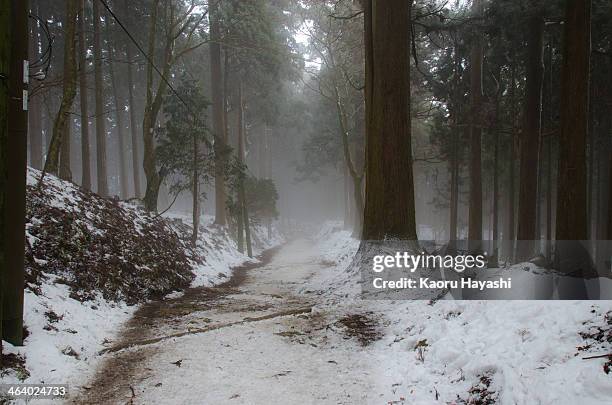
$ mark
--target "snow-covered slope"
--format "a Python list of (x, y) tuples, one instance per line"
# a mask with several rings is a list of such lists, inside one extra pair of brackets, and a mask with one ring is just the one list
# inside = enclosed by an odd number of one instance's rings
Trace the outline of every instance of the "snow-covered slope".
[(340, 311), (352, 316), (360, 315), (380, 331), (380, 339), (363, 348), (365, 358), (375, 359), (382, 369), (373, 378), (374, 390), (385, 394), (380, 403), (399, 404), (609, 404), (612, 397), (612, 357), (582, 359), (591, 356), (612, 354), (612, 301), (461, 301), (441, 300), (436, 302), (422, 301), (377, 301), (360, 299), (359, 272), (348, 267), (360, 244), (337, 224), (328, 224), (318, 237), (321, 262), (330, 264), (325, 273), (313, 279), (304, 290), (318, 290), (321, 295), (320, 311)]
[[(50, 175), (46, 175), (43, 186), (39, 187), (40, 172), (29, 168), (28, 175), (26, 277), (24, 318), (27, 338), (23, 347), (4, 346), (4, 352), (14, 366), (1, 371), (0, 382), (55, 383), (75, 384), (90, 376), (99, 359), (98, 352), (112, 342), (122, 323), (129, 319), (139, 303), (192, 286), (211, 285), (227, 280), (233, 268), (250, 259), (238, 251), (226, 227), (212, 227), (210, 221), (204, 218), (196, 250), (190, 248), (191, 225), (176, 216), (172, 218), (154, 216), (134, 205), (110, 199), (104, 199)], [(254, 227), (255, 253), (282, 242), (282, 238), (275, 229), (268, 239), (266, 229)]]
[(43, 187), (38, 186), (40, 172), (31, 169), (28, 174), (27, 217), (26, 231), (28, 243), (26, 251), (26, 265), (28, 269), (28, 287), (33, 291), (44, 282), (48, 274), (55, 274), (60, 281), (70, 287), (72, 297), (82, 301), (87, 301), (99, 292), (108, 300), (136, 303), (143, 300), (168, 293), (178, 288), (187, 287), (193, 278), (190, 261), (200, 261), (201, 257), (187, 249), (186, 236), (176, 232), (168, 221), (148, 213), (136, 206), (111, 199), (103, 199), (95, 194), (83, 191), (71, 183), (62, 181), (52, 175), (46, 175)]

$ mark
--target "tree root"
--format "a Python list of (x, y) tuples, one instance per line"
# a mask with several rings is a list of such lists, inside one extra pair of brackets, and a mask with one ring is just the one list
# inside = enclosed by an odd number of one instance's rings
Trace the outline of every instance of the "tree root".
[(301, 308), (277, 312), (257, 317), (248, 317), (241, 320), (202, 328), (192, 329), (187, 331), (154, 338), (137, 341), (123, 343), (113, 347), (102, 350), (97, 354), (101, 355), (111, 353), (115, 353), (128, 348), (153, 344), (168, 339), (209, 332), (220, 329), (248, 323), (262, 321), (284, 316), (297, 315), (311, 312), (313, 307), (307, 307), (305, 308)]
[(609, 354), (598, 355), (586, 357), (581, 358), (584, 360), (592, 359), (607, 358), (612, 358), (612, 353), (607, 353)]

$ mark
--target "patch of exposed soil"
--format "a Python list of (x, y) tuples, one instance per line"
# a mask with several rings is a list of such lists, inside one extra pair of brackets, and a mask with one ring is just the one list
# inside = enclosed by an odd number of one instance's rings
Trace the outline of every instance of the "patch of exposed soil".
[(145, 304), (137, 310), (126, 326), (126, 332), (122, 336), (122, 341), (131, 341), (145, 338), (142, 331), (146, 328), (152, 328), (164, 321), (171, 318), (180, 317), (194, 312), (207, 310), (219, 306), (219, 301), (227, 295), (239, 293), (238, 287), (246, 280), (249, 271), (265, 265), (269, 263), (280, 247), (276, 247), (265, 251), (254, 261), (242, 265), (233, 269), (229, 280), (214, 287), (203, 287), (189, 288), (180, 296), (175, 298), (158, 300)]
[(361, 346), (366, 346), (382, 338), (383, 334), (378, 327), (378, 322), (372, 317), (372, 313), (365, 313), (363, 314), (354, 314), (346, 315), (336, 322), (339, 325), (343, 326), (343, 331), (347, 338), (356, 338)]
[[(577, 347), (578, 352), (591, 353), (594, 355), (583, 357), (585, 360), (602, 359), (606, 359), (602, 367), (604, 373), (609, 374), (612, 372), (612, 311), (608, 311), (602, 318), (601, 322), (597, 323), (585, 323), (587, 329), (579, 333), (584, 340), (585, 344)], [(597, 312), (594, 308), (593, 313)]]
[(488, 375), (481, 375), (478, 382), (471, 387), (468, 391), (468, 395), (467, 399), (457, 396), (456, 404), (469, 405), (493, 405), (498, 403), (499, 394), (496, 392), (491, 390), (490, 386), (492, 382), (492, 377)]
[(30, 375), (25, 366), (25, 359), (24, 357), (12, 353), (8, 354), (1, 354), (0, 375), (4, 376), (12, 372), (14, 372), (19, 379), (22, 380), (26, 379)]
[(578, 351), (585, 351), (592, 348), (605, 349), (610, 349), (612, 345), (612, 310), (603, 315), (602, 323), (596, 324), (589, 324), (587, 330), (580, 332), (580, 336), (586, 341), (586, 345), (578, 347)]

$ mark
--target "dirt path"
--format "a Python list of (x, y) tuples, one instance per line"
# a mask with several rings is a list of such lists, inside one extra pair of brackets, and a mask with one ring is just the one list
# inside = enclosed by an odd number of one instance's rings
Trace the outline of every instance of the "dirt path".
[[(234, 270), (230, 280), (213, 288), (203, 287), (189, 289), (181, 296), (149, 303), (141, 307), (127, 324), (116, 342), (110, 342), (109, 347), (101, 352), (109, 353), (90, 384), (85, 386), (80, 394), (71, 403), (121, 403), (126, 390), (131, 393), (133, 382), (143, 370), (141, 366), (144, 361), (156, 353), (160, 348), (147, 343), (192, 330), (197, 321), (195, 314), (201, 314), (220, 306), (220, 302), (229, 295), (238, 293), (237, 288), (246, 280), (247, 272), (268, 264), (279, 249), (275, 248), (263, 253), (256, 262), (246, 264)], [(181, 321), (187, 316), (191, 317), (186, 323)], [(208, 322), (209, 318), (203, 317), (199, 319)]]
[[(95, 377), (71, 403), (169, 403), (160, 398), (173, 398), (180, 403), (220, 403), (240, 398), (245, 384), (252, 384), (259, 379), (249, 373), (238, 376), (232, 368), (247, 370), (251, 366), (260, 366), (276, 381), (295, 372), (287, 367), (272, 365), (284, 350), (287, 356), (309, 358), (312, 354), (294, 353), (295, 346), (317, 349), (316, 337), (309, 332), (329, 328), (324, 315), (310, 313), (317, 295), (314, 291), (298, 294), (310, 277), (326, 268), (325, 263), (319, 263), (309, 241), (299, 240), (265, 253), (258, 264), (250, 264), (236, 270), (230, 281), (214, 288), (194, 288), (179, 297), (149, 304), (138, 310), (126, 327), (119, 340), (103, 351), (106, 357)], [(201, 402), (203, 391), (213, 395), (207, 401)], [(185, 390), (178, 398), (175, 391), (183, 386)], [(264, 339), (252, 347), (255, 337)], [(229, 385), (219, 387), (215, 380)], [(325, 364), (333, 366), (335, 362), (325, 360)], [(240, 399), (231, 403), (246, 403)], [(271, 363), (266, 371), (265, 362)]]
[[(512, 303), (433, 301), (375, 301), (353, 296), (333, 282), (345, 269), (332, 261), (343, 257), (325, 253), (325, 261), (317, 249), (326, 249), (322, 241), (297, 240), (264, 257), (261, 265), (240, 269), (229, 283), (215, 288), (190, 290), (183, 296), (143, 307), (126, 327), (121, 339), (109, 346), (96, 376), (72, 403), (81, 404), (273, 405), (336, 404), (354, 405), (479, 403), (500, 393), (512, 403), (536, 403), (542, 394), (546, 398), (539, 403), (562, 403), (568, 397), (576, 404), (587, 389), (592, 403), (605, 403), (610, 396), (609, 380), (596, 359), (585, 361), (575, 355), (577, 344), (584, 344), (575, 331), (583, 328), (593, 306), (576, 302), (560, 307), (556, 304)], [(549, 393), (536, 388), (549, 385), (558, 387)], [(549, 331), (540, 336), (532, 331)]]

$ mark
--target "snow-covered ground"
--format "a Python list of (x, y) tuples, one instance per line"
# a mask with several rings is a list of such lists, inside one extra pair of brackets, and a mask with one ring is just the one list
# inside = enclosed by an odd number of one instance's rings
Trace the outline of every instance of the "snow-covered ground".
[(65, 384), (90, 375), (92, 369), (97, 363), (97, 353), (103, 346), (106, 341), (110, 341), (122, 323), (128, 319), (136, 307), (120, 303), (110, 302), (100, 297), (84, 303), (69, 297), (70, 290), (66, 285), (54, 283), (53, 276), (48, 283), (43, 284), (41, 294), (37, 295), (30, 290), (25, 290), (24, 305), (24, 322), (29, 334), (23, 347), (16, 347), (4, 342), (4, 354), (16, 354), (25, 360), (25, 370), (11, 371), (0, 378), (0, 383)]
[[(81, 302), (70, 297), (69, 287), (62, 284), (56, 284), (52, 275), (50, 280), (42, 285), (42, 294), (37, 295), (29, 290), (25, 290), (24, 311), (25, 325), (29, 333), (23, 347), (16, 347), (4, 342), (4, 354), (12, 353), (24, 358), (27, 374), (22, 371), (8, 373), (0, 378), (0, 383), (27, 383), (68, 384), (72, 387), (83, 385), (94, 373), (102, 357), (97, 352), (112, 344), (123, 323), (131, 317), (138, 305), (129, 306), (124, 302), (109, 302), (100, 296), (91, 301)], [(217, 230), (215, 238), (210, 237), (212, 232), (205, 232), (201, 237), (200, 242), (205, 252), (205, 263), (195, 265), (193, 270), (196, 276), (191, 286), (212, 285), (225, 281), (231, 276), (232, 268), (253, 260), (238, 251), (234, 242), (223, 230)], [(263, 228), (258, 228), (256, 232), (264, 243), (255, 248), (255, 254), (282, 242), (281, 236), (275, 231), (272, 239), (267, 239)]]
[[(116, 353), (112, 366), (138, 358), (140, 362), (126, 379), (121, 372), (114, 381), (118, 385), (88, 393), (88, 401), (105, 398), (137, 404), (164, 404), (170, 399), (177, 404), (203, 403), (208, 404), (490, 404), (607, 404), (612, 396), (612, 379), (604, 370), (605, 359), (582, 359), (589, 356), (610, 352), (612, 336), (610, 331), (612, 303), (579, 301), (555, 302), (523, 301), (377, 301), (360, 299), (359, 275), (348, 268), (359, 244), (337, 225), (329, 224), (311, 240), (296, 240), (283, 247), (269, 264), (250, 271), (245, 283), (228, 292), (205, 308), (173, 319), (172, 328), (192, 332), (152, 341), (146, 341)], [(101, 368), (102, 376), (112, 372), (111, 368)]]
[[(221, 288), (199, 290), (182, 300), (177, 293), (162, 306), (170, 315), (152, 318), (161, 321), (125, 346), (100, 356), (99, 349), (112, 347), (116, 332), (134, 308), (101, 300), (84, 305), (67, 297), (65, 287), (54, 284), (43, 287), (44, 298), (26, 296), (27, 320), (34, 330), (25, 348), (9, 348), (26, 356), (33, 372), (26, 382), (69, 382), (78, 403), (189, 404), (294, 404), (608, 404), (612, 395), (612, 377), (606, 371), (607, 358), (583, 359), (612, 352), (612, 301), (456, 301), (445, 299), (434, 301), (378, 301), (361, 299), (360, 273), (350, 265), (360, 244), (337, 224), (329, 223), (313, 238), (295, 240), (283, 246), (268, 264), (248, 270), (242, 283)], [(230, 238), (224, 239), (207, 220), (200, 247), (209, 251), (206, 262), (195, 269), (194, 285), (207, 286), (227, 280), (230, 268), (248, 259), (237, 252)], [(79, 355), (79, 359), (60, 352), (68, 345)], [(50, 323), (47, 309), (51, 309), (61, 318)], [(280, 243), (279, 235), (260, 247)], [(256, 237), (264, 240), (264, 229), (258, 229)], [(57, 330), (39, 331), (47, 323)]]
[[(78, 299), (65, 281), (71, 276), (70, 271), (54, 268), (52, 273), (47, 267), (48, 261), (38, 258), (42, 254), (37, 245), (47, 234), (39, 233), (34, 237), (32, 228), (46, 220), (35, 215), (43, 207), (36, 206), (30, 209), (27, 235), (37, 266), (27, 271), (37, 271), (37, 282), (32, 282), (25, 291), (24, 308), (24, 322), (27, 333), (24, 346), (18, 348), (4, 342), (3, 353), (16, 356), (26, 363), (13, 369), (3, 370), (0, 383), (69, 384), (72, 389), (86, 383), (93, 375), (102, 358), (99, 352), (113, 343), (122, 326), (140, 306), (128, 305), (123, 299), (111, 300), (98, 293), (86, 300)], [(213, 285), (228, 280), (235, 266), (254, 260), (239, 252), (234, 241), (229, 235), (227, 228), (213, 227), (211, 218), (203, 217), (198, 247), (199, 261), (189, 260), (194, 277), (191, 286)], [(50, 188), (42, 204), (55, 208), (60, 212), (76, 213), (85, 199), (93, 198), (93, 202), (84, 211), (87, 218), (78, 219), (91, 234), (104, 234), (104, 230), (91, 228), (91, 219), (99, 216), (97, 197), (89, 197), (74, 186), (49, 175), (45, 178), (45, 186)], [(265, 228), (258, 226), (253, 229), (254, 253), (258, 254), (263, 250), (282, 243), (282, 237), (275, 228), (270, 239)], [(136, 229), (149, 225), (151, 221), (138, 208), (127, 203), (119, 203), (123, 214), (133, 218)], [(28, 179), (29, 186), (37, 185), (39, 173), (30, 169)], [(169, 214), (167, 218), (183, 219), (185, 225), (190, 226), (190, 218)], [(175, 233), (180, 234), (182, 225), (175, 221), (169, 225), (177, 228)], [(87, 264), (81, 270), (87, 272)], [(169, 294), (174, 297), (181, 292)]]
[[(490, 398), (501, 404), (593, 404), (612, 403), (612, 374), (607, 374), (602, 370), (607, 358), (583, 360), (583, 357), (612, 353), (612, 301), (463, 301), (441, 300), (432, 304), (427, 301), (363, 301), (359, 299), (359, 275), (347, 268), (359, 244), (344, 231), (339, 231), (329, 224), (323, 232), (325, 242), (319, 244), (323, 260), (338, 263), (324, 274), (311, 280), (335, 297), (325, 305), (334, 305), (341, 311), (354, 311), (372, 312), (384, 319), (384, 337), (368, 349), (379, 354), (372, 356), (386, 368), (376, 378), (392, 395), (385, 395), (385, 401), (398, 401), (408, 403), (463, 403), (483, 395), (478, 386), (489, 385)], [(603, 344), (594, 344), (586, 350), (577, 349), (594, 342), (580, 335), (591, 330), (603, 329)], [(519, 265), (514, 270), (526, 267)]]

